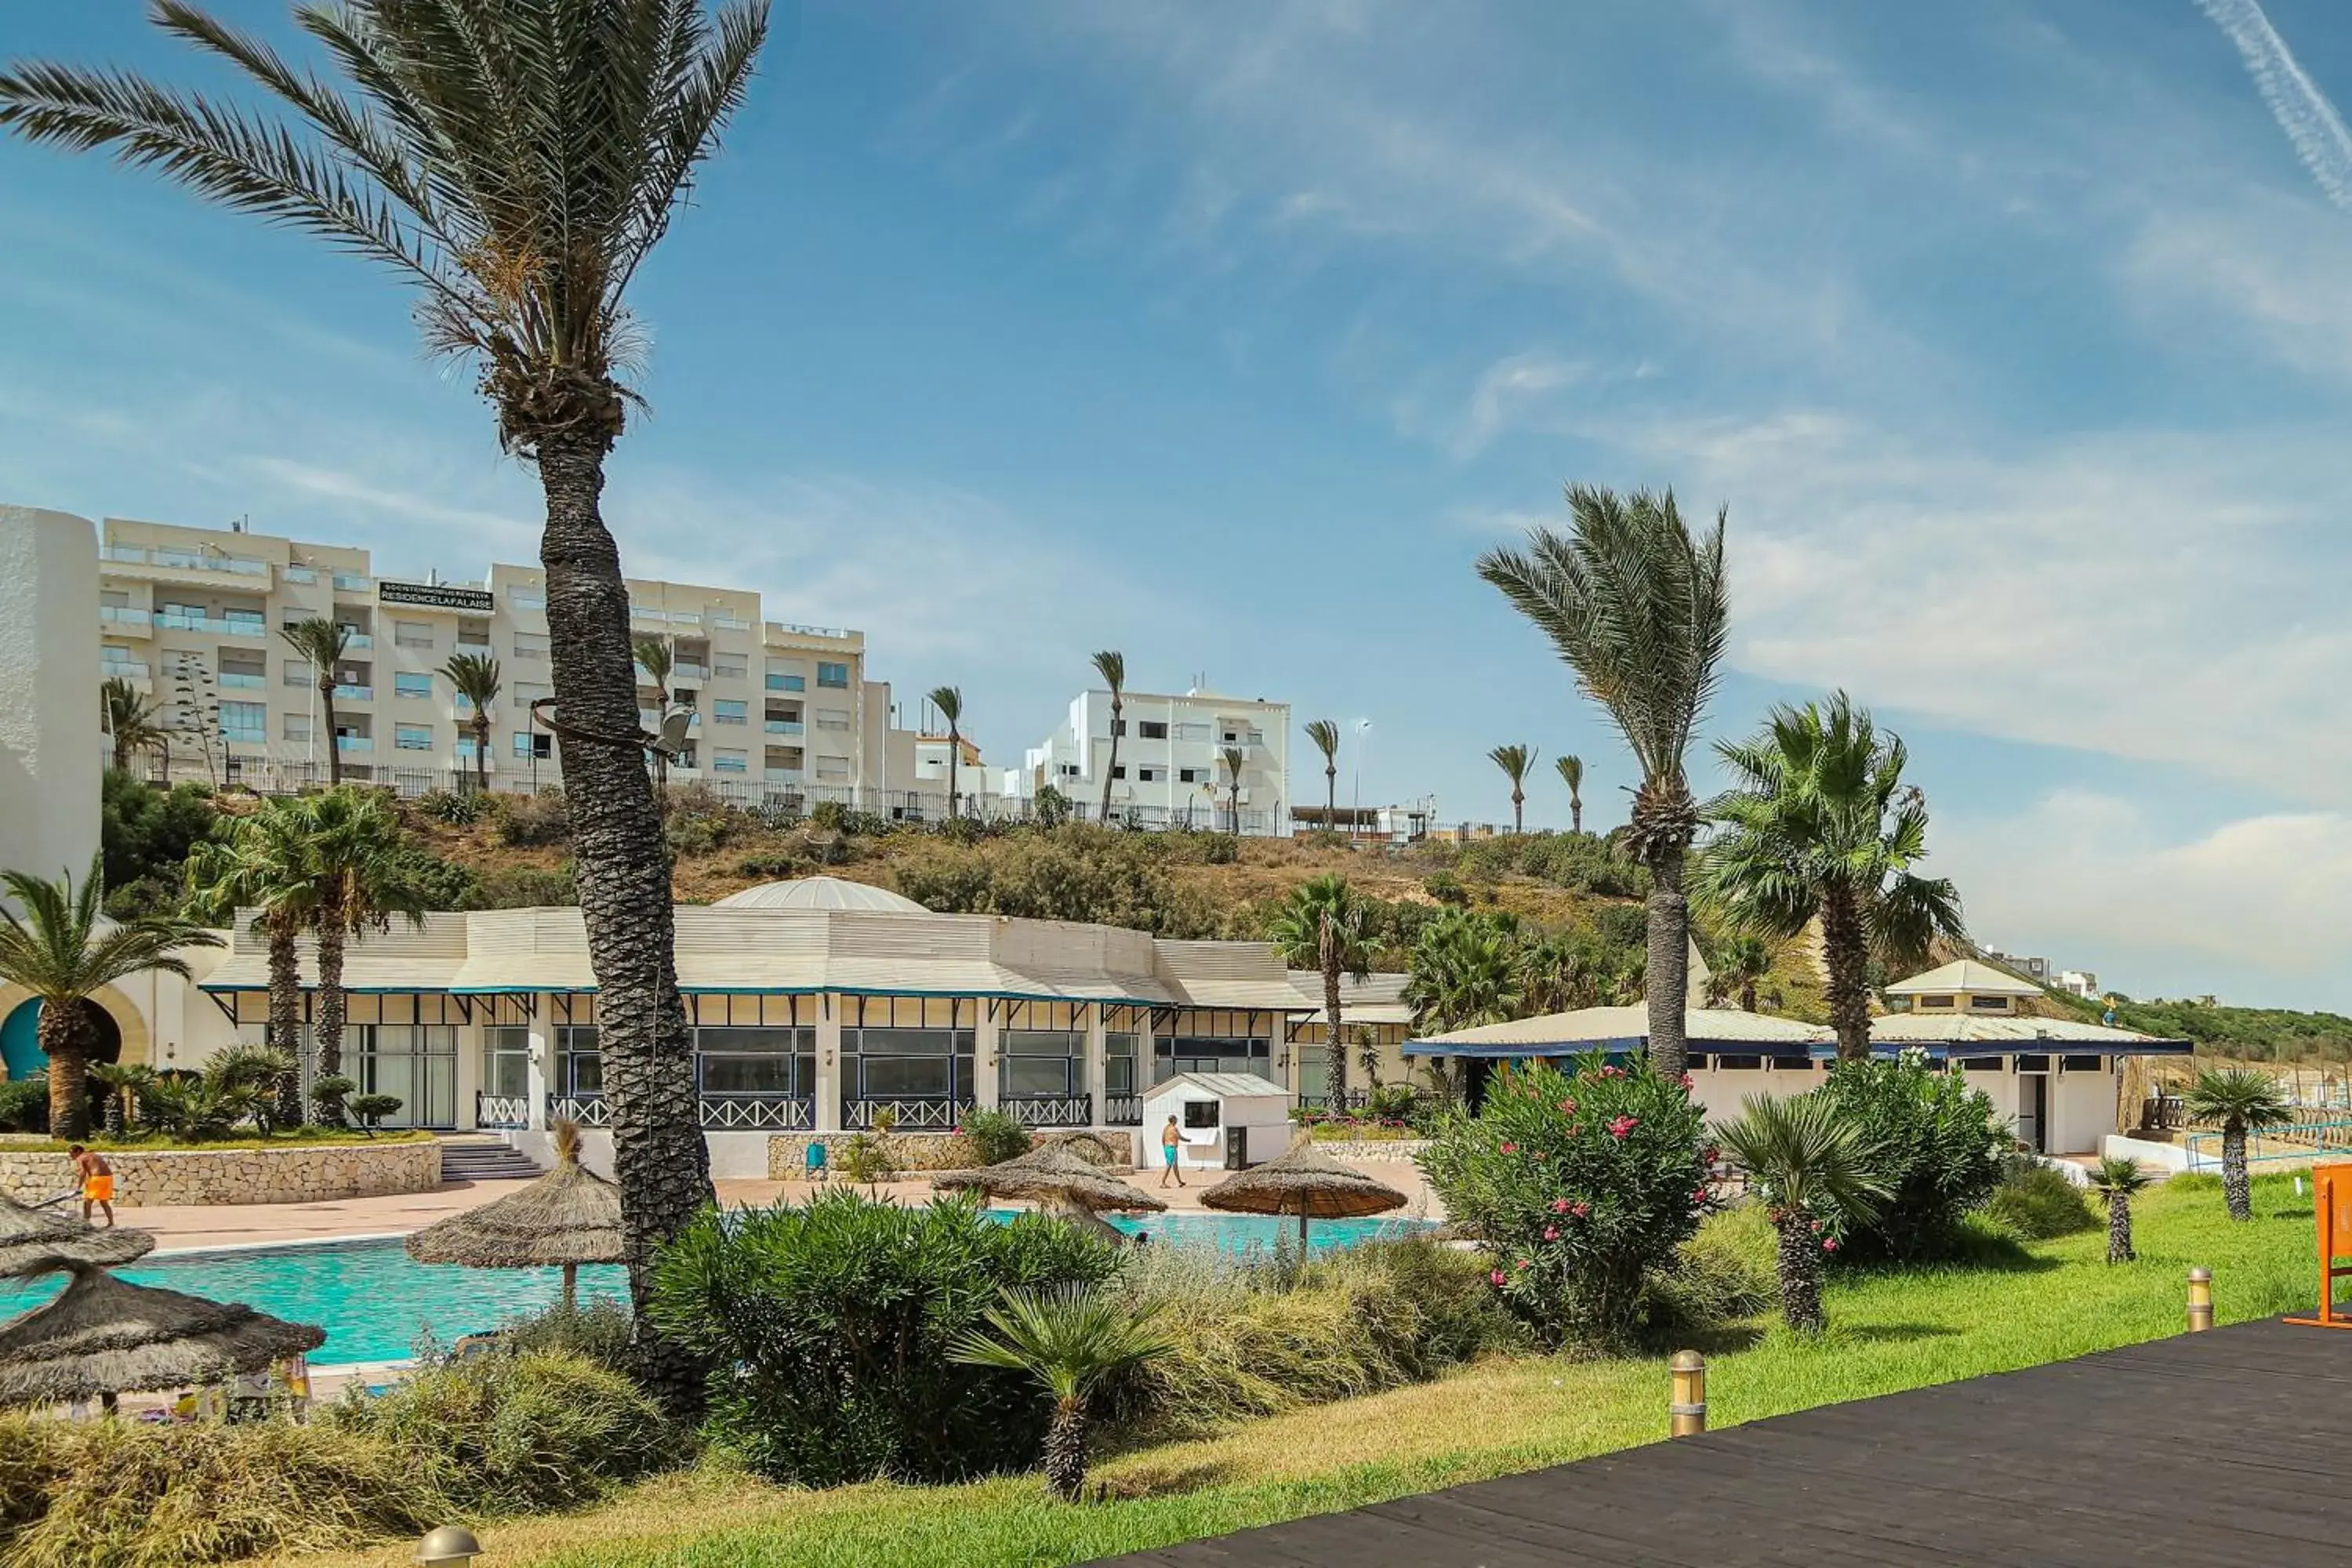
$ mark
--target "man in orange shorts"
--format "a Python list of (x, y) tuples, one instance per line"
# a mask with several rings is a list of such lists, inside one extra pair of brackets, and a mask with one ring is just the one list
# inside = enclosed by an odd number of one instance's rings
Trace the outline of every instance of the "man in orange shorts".
[(74, 1167), (80, 1176), (84, 1223), (89, 1223), (94, 1206), (103, 1211), (107, 1228), (116, 1224), (111, 1204), (114, 1179), (110, 1163), (101, 1156), (77, 1143), (69, 1147), (68, 1153)]

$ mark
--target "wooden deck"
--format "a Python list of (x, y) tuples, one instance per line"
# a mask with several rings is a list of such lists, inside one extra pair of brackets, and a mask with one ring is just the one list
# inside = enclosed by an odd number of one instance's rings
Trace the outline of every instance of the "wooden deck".
[(1710, 1568), (1758, 1563), (2046, 1568), (2141, 1562), (2268, 1568), (2352, 1563), (2352, 1334), (2264, 1322), (2178, 1337), (2049, 1366), (1822, 1408), (1517, 1476), (1108, 1560), (1134, 1568)]

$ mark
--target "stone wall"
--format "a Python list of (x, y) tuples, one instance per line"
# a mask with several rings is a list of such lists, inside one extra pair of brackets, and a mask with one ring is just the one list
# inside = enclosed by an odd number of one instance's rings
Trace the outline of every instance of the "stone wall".
[[(896, 1170), (910, 1177), (935, 1171), (968, 1168), (980, 1163), (969, 1142), (960, 1133), (894, 1132), (876, 1135)], [(827, 1145), (827, 1166), (837, 1179), (846, 1146), (858, 1133), (836, 1131), (772, 1136), (768, 1147), (768, 1178), (776, 1181), (798, 1181), (806, 1171), (806, 1150), (813, 1142)], [(1043, 1142), (1061, 1143), (1079, 1158), (1117, 1172), (1132, 1169), (1131, 1135), (1124, 1128), (1089, 1133), (1061, 1131), (1036, 1134)]]
[[(431, 1191), (441, 1180), (441, 1148), (436, 1140), (254, 1149), (224, 1148), (147, 1152), (106, 1152), (115, 1175), (115, 1201), (120, 1206), (195, 1205), (307, 1202)], [(69, 1162), (62, 1152), (0, 1149), (0, 1190), (21, 1201), (37, 1202), (79, 1187)]]
[(1418, 1154), (1429, 1147), (1427, 1140), (1412, 1139), (1381, 1140), (1358, 1139), (1318, 1139), (1311, 1144), (1315, 1152), (1337, 1160), (1357, 1162), (1412, 1162)]

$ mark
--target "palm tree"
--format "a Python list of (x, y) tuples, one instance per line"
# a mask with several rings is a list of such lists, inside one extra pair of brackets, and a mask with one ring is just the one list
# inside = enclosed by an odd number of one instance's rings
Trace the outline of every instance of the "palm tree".
[(1267, 934), (1278, 955), (1291, 967), (1318, 969), (1323, 979), (1327, 1055), (1327, 1103), (1335, 1110), (1344, 1106), (1348, 1074), (1346, 1041), (1341, 1026), (1340, 976), (1345, 972), (1361, 982), (1370, 973), (1370, 951), (1366, 930), (1368, 909), (1342, 877), (1329, 875), (1314, 878), (1294, 889), (1277, 911)]
[(962, 710), (960, 688), (943, 685), (928, 693), (928, 699), (948, 726), (950, 784), (949, 816), (951, 820), (960, 814), (960, 796), (958, 784), (958, 771), (961, 741), (960, 724)]
[(405, 839), (398, 817), (383, 794), (348, 788), (305, 798), (299, 805), (315, 869), (317, 892), (313, 921), (317, 940), (319, 991), (316, 1078), (342, 1075), (341, 1045), (348, 1004), (342, 975), (349, 938), (389, 930), (394, 915), (421, 929), (426, 903), (407, 870)]
[(1580, 791), (1584, 777), (1584, 766), (1580, 756), (1564, 753), (1556, 759), (1556, 770), (1570, 795), (1572, 833), (1581, 834), (1581, 806)]
[(269, 1047), (297, 1064), (295, 1072), (277, 1087), (283, 1121), (300, 1119), (303, 1064), (310, 1057), (303, 1039), (299, 939), (316, 918), (321, 888), (307, 820), (299, 801), (278, 798), (246, 816), (222, 820), (212, 838), (197, 846), (186, 863), (187, 914), (215, 926), (228, 926), (245, 910), (252, 910), (251, 929), (265, 941), (268, 980), (266, 1037)]
[[(1340, 742), (1340, 732), (1336, 721), (1329, 719), (1318, 719), (1305, 725), (1305, 733), (1324, 757), (1327, 780), (1327, 814), (1324, 823), (1326, 830), (1332, 830), (1336, 825), (1336, 760)], [(1352, 843), (1355, 824), (1350, 823), (1350, 839)]]
[(1741, 1119), (1717, 1125), (1716, 1138), (1743, 1171), (1765, 1205), (1778, 1238), (1777, 1267), (1784, 1321), (1791, 1330), (1816, 1334), (1827, 1326), (1822, 1296), (1822, 1258), (1836, 1245), (1832, 1226), (1838, 1219), (1868, 1220), (1892, 1191), (1890, 1182), (1874, 1168), (1874, 1152), (1857, 1123), (1842, 1118), (1836, 1107), (1817, 1092), (1785, 1098), (1746, 1097)]
[(218, 945), (218, 937), (178, 917), (152, 916), (115, 923), (102, 917), (102, 857), (95, 856), (78, 887), (69, 872), (53, 881), (16, 870), (0, 872), (0, 886), (23, 911), (22, 917), (0, 903), (0, 980), (21, 986), (40, 1003), (36, 1040), (47, 1058), (51, 1135), (68, 1139), (87, 1135), (89, 1103), (86, 1068), (91, 1042), (84, 1005), (101, 989), (137, 973), (158, 971), (190, 979), (190, 967), (173, 950)]
[(1912, 968), (1926, 958), (1932, 938), (1965, 936), (1959, 900), (1950, 880), (1922, 877), (1913, 868), (1925, 858), (1927, 813), (1924, 793), (1901, 781), (1907, 752), (1899, 736), (1878, 734), (1868, 713), (1838, 691), (1825, 704), (1778, 705), (1756, 737), (1717, 747), (1735, 783), (1709, 809), (1726, 829), (1703, 854), (1702, 886), (1739, 923), (1769, 936), (1792, 937), (1817, 917), (1821, 923), (1829, 1009), (1842, 1060), (1866, 1060), (1870, 1050), (1869, 969), (1874, 959), (1890, 969)]
[[(125, 162), (157, 169), (217, 201), (311, 233), (385, 266), (419, 290), (418, 311), (430, 348), (476, 360), (503, 447), (536, 466), (548, 505), (541, 548), (579, 892), (597, 991), (602, 1051), (633, 1297), (646, 1305), (656, 1250), (712, 1201), (706, 1145), (695, 1116), (691, 1040), (676, 982), (672, 898), (661, 817), (646, 774), (629, 655), (629, 606), (618, 551), (599, 510), (605, 465), (634, 395), (621, 381), (646, 347), (624, 298), (747, 89), (768, 25), (766, 0), (731, 0), (710, 15), (699, 0), (472, 0), (465, 5), (367, 0), (301, 7), (298, 18), (351, 84), (345, 93), (180, 0), (157, 0), (153, 14), (165, 31), (226, 60), (293, 112), (299, 132), (236, 105), (161, 88), (131, 74), (37, 63), (0, 73), (0, 125), (77, 150), (111, 149)], [(647, 1338), (641, 1371), (683, 1413), (698, 1403), (702, 1371), (674, 1346)]]
[(102, 720), (112, 746), (112, 765), (115, 771), (128, 773), (132, 755), (139, 751), (155, 749), (167, 743), (155, 702), (141, 695), (127, 677), (106, 677), (101, 685)]
[(1752, 931), (1735, 931), (1719, 944), (1712, 965), (1710, 986), (1719, 999), (1727, 1000), (1736, 997), (1740, 1009), (1750, 1013), (1757, 1011), (1759, 984), (1769, 973), (1776, 954), (1774, 942)]
[(1496, 747), (1487, 754), (1510, 779), (1512, 785), (1511, 798), (1514, 809), (1514, 834), (1523, 833), (1524, 780), (1536, 761), (1537, 753), (1528, 747), (1517, 743)]
[(1114, 650), (1102, 650), (1094, 654), (1092, 659), (1094, 668), (1109, 690), (1111, 717), (1109, 757), (1104, 771), (1099, 821), (1107, 823), (1111, 819), (1111, 787), (1118, 763), (1118, 745), (1123, 729), (1123, 698), (1125, 677), (1123, 653)]
[(2136, 1257), (2132, 1234), (2131, 1198), (2150, 1184), (2150, 1178), (2134, 1159), (2109, 1155), (2102, 1157), (2089, 1173), (2088, 1184), (2106, 1197), (2109, 1219), (2107, 1261), (2112, 1264), (2134, 1261)]
[(1228, 746), (1221, 751), (1220, 759), (1227, 773), (1230, 831), (1237, 837), (1241, 835), (1242, 827), (1239, 814), (1239, 798), (1243, 769), (1245, 763), (1244, 752), (1237, 747)]
[(2247, 1133), (2293, 1123), (2295, 1110), (2281, 1094), (2275, 1079), (2247, 1068), (2200, 1070), (2184, 1097), (2184, 1110), (2191, 1121), (2221, 1128), (2222, 1138), (2222, 1171), (2225, 1200), (2231, 1218), (2242, 1221), (2252, 1219), (2247, 1147)]
[[(673, 647), (666, 637), (650, 635), (635, 635), (631, 641), (631, 653), (634, 665), (643, 669), (656, 689), (656, 726), (668, 710), (672, 698), (669, 679), (674, 668)], [(667, 807), (667, 753), (656, 749), (652, 752), (656, 796)]]
[(129, 1130), (140, 1093), (155, 1080), (155, 1071), (145, 1063), (94, 1062), (86, 1067), (87, 1079), (107, 1091), (102, 1120), (103, 1130), (109, 1137), (121, 1138)]
[(1523, 942), (1517, 958), (1522, 1004), (1531, 1016), (1565, 1011), (1591, 1002), (1594, 978), (1581, 953), (1549, 932)]
[(1689, 920), (1683, 864), (1701, 821), (1684, 771), (1685, 752), (1717, 683), (1728, 623), (1722, 553), (1726, 514), (1719, 512), (1712, 531), (1694, 539), (1671, 495), (1638, 491), (1624, 500), (1603, 489), (1571, 485), (1567, 493), (1573, 524), (1568, 535), (1531, 529), (1525, 551), (1491, 550), (1478, 560), (1477, 571), (1550, 639), (1586, 695), (1608, 710), (1643, 771), (1625, 837), (1628, 853), (1651, 872), (1645, 978), (1650, 1056), (1662, 1074), (1680, 1076), (1688, 1057), (1685, 1015)]
[(1045, 1476), (1050, 1494), (1065, 1501), (1076, 1500), (1085, 1480), (1090, 1399), (1105, 1378), (1170, 1352), (1171, 1344), (1150, 1329), (1150, 1313), (1137, 1314), (1115, 1299), (1082, 1285), (1069, 1284), (1041, 1291), (1005, 1289), (1000, 1304), (982, 1314), (997, 1337), (970, 1331), (950, 1346), (950, 1358), (961, 1363), (1027, 1373), (1053, 1397), (1054, 1406), (1045, 1441)]
[[(280, 628), (281, 638), (312, 668), (321, 704), (325, 736), (329, 752), (330, 784), (341, 784), (341, 749), (337, 734), (334, 699), (338, 666), (349, 646), (352, 630), (330, 617), (311, 617)], [(7, 123), (9, 110), (8, 79), (0, 75), (0, 123)]]
[(1524, 1005), (1523, 977), (1515, 934), (1489, 915), (1451, 909), (1421, 931), (1408, 961), (1409, 975), (1402, 999), (1413, 1008), (1418, 1026), (1436, 1032), (1507, 1021), (1519, 1016)]
[(468, 724), (474, 734), (478, 792), (488, 794), (487, 763), (491, 731), (490, 713), (502, 687), (499, 662), (492, 656), (459, 653), (452, 656), (440, 671), (449, 680), (457, 695), (465, 700), (473, 712)]

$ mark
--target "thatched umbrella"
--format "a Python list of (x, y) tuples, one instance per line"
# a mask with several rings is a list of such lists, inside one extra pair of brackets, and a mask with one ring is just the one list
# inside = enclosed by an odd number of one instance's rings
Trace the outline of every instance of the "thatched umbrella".
[(151, 1232), (127, 1228), (96, 1228), (69, 1215), (27, 1206), (0, 1193), (0, 1279), (32, 1274), (79, 1262), (106, 1268), (133, 1261), (153, 1249), (156, 1239)]
[(117, 1394), (212, 1384), (320, 1347), (327, 1336), (321, 1328), (282, 1321), (242, 1303), (223, 1303), (175, 1291), (131, 1284), (89, 1264), (68, 1264), (71, 1280), (57, 1299), (0, 1325), (0, 1406), (100, 1398), (110, 1407)]
[(1059, 1143), (1043, 1143), (1027, 1153), (994, 1165), (935, 1173), (930, 1181), (935, 1190), (976, 1190), (992, 1197), (1030, 1199), (1060, 1216), (1114, 1240), (1126, 1240), (1124, 1235), (1098, 1218), (1101, 1212), (1158, 1212), (1166, 1210), (1164, 1202), (1075, 1155)]
[(558, 1267), (562, 1270), (562, 1300), (567, 1310), (576, 1305), (576, 1274), (579, 1265), (625, 1262), (621, 1205), (617, 1187), (579, 1164), (580, 1132), (576, 1122), (561, 1119), (552, 1125), (555, 1167), (520, 1190), (482, 1206), (451, 1216), (408, 1236), (404, 1246), (409, 1257), (425, 1263), (511, 1268)]
[(1394, 1210), (1409, 1203), (1407, 1195), (1360, 1171), (1315, 1152), (1304, 1142), (1281, 1157), (1233, 1175), (1202, 1193), (1202, 1205), (1223, 1211), (1271, 1215), (1297, 1214), (1301, 1245), (1306, 1244), (1309, 1218), (1360, 1217)]

